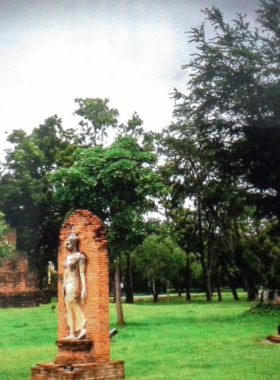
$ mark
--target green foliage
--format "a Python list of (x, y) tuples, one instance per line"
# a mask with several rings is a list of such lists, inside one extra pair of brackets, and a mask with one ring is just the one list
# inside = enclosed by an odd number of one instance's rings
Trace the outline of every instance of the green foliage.
[[(152, 255), (153, 248), (157, 252), (157, 245), (162, 247), (160, 254), (175, 258), (176, 254), (167, 236), (172, 236), (187, 256), (186, 278), (199, 280), (203, 274), (208, 300), (211, 300), (212, 290), (225, 282), (230, 284), (234, 294), (234, 281), (241, 278), (252, 299), (255, 295), (257, 285), (280, 287), (280, 257), (278, 233), (279, 226), (272, 218), (280, 219), (280, 160), (278, 150), (280, 142), (280, 110), (279, 106), (280, 86), (280, 0), (260, 0), (256, 22), (258, 28), (252, 28), (245, 17), (239, 14), (228, 24), (217, 7), (203, 10), (206, 22), (190, 31), (190, 42), (196, 45), (197, 51), (183, 67), (190, 74), (186, 95), (176, 90), (173, 95), (175, 102), (174, 115), (176, 120), (161, 133), (144, 133), (143, 122), (136, 112), (126, 124), (117, 125), (119, 113), (117, 109), (109, 107), (109, 100), (97, 98), (75, 99), (78, 107), (74, 114), (80, 117), (80, 136), (72, 130), (63, 130), (60, 119), (55, 115), (28, 135), (21, 130), (15, 130), (8, 138), (14, 148), (7, 153), (7, 165), (1, 175), (0, 206), (11, 226), (18, 228), (20, 244), (34, 256), (40, 265), (56, 253), (59, 227), (65, 214), (77, 208), (86, 208), (99, 216), (106, 224), (111, 257), (115, 259), (126, 256), (129, 269), (129, 253), (143, 241), (151, 229), (159, 235), (163, 230), (155, 223), (146, 223), (145, 218), (148, 212), (157, 210), (158, 202), (163, 207), (168, 221), (165, 225), (166, 232), (162, 240), (167, 244), (147, 242), (145, 248), (148, 256), (142, 255), (138, 267), (148, 268), (158, 255)], [(112, 130), (116, 130), (117, 138), (112, 145), (105, 148), (106, 139)], [(167, 275), (161, 267), (162, 278), (157, 273), (152, 281), (167, 278), (172, 271)], [(158, 167), (156, 152), (161, 155), (161, 167)], [(208, 38), (209, 28), (212, 32)]]
[[(195, 43), (197, 51), (183, 67), (190, 75), (187, 95), (175, 90), (174, 95), (175, 104), (174, 115), (177, 120), (166, 129), (160, 139), (155, 137), (157, 148), (166, 161), (161, 171), (170, 189), (170, 197), (163, 203), (168, 215), (173, 221), (178, 242), (183, 249), (196, 255), (202, 266), (209, 300), (211, 299), (211, 289), (220, 283), (226, 276), (231, 284), (234, 277), (241, 276), (251, 298), (255, 297), (256, 283), (270, 281), (273, 276), (271, 269), (278, 261), (278, 253), (270, 262), (268, 257), (272, 257), (270, 243), (275, 245), (277, 252), (279, 244), (275, 239), (265, 244), (261, 249), (256, 237), (250, 239), (242, 228), (246, 223), (249, 230), (253, 231), (252, 225), (260, 220), (261, 215), (269, 218), (274, 214), (280, 221), (279, 214), (280, 184), (278, 147), (280, 142), (279, 113), (280, 66), (279, 51), (280, 0), (265, 0), (260, 2), (257, 21), (261, 30), (251, 28), (245, 17), (239, 14), (231, 23), (226, 23), (222, 12), (216, 7), (204, 10), (205, 23), (190, 31), (190, 43)], [(211, 38), (207, 35), (209, 28), (212, 33)], [(262, 274), (263, 269), (267, 275)]]
[(184, 252), (177, 244), (172, 241), (170, 237), (166, 237), (153, 235), (149, 235), (136, 250), (135, 253), (134, 258), (137, 270), (141, 273), (143, 277), (152, 283), (159, 281), (163, 282), (172, 281), (177, 278), (180, 270), (186, 266), (186, 256)]
[(52, 200), (53, 190), (46, 174), (62, 166), (67, 167), (73, 163), (72, 154), (79, 144), (79, 140), (75, 135), (73, 130), (64, 130), (61, 125), (61, 121), (56, 115), (45, 120), (45, 123), (36, 128), (28, 135), (21, 130), (15, 130), (9, 135), (7, 140), (13, 144), (13, 148), (7, 151), (5, 169), (1, 175), (0, 198), (0, 209), (5, 213), (7, 221), (12, 227), (17, 229), (19, 249), (27, 251), (33, 265), (36, 265), (39, 270), (42, 265), (55, 257), (57, 250), (59, 228), (62, 220)]
[(280, 267), (280, 242), (278, 234), (279, 230), (277, 223), (270, 223), (266, 220), (248, 219), (239, 224), (241, 236), (237, 248), (237, 255), (236, 259), (238, 265), (246, 269), (254, 279), (255, 283), (261, 285), (267, 289), (277, 289), (280, 282), (280, 277), (279, 273)]
[(142, 127), (143, 123), (143, 121), (136, 112), (132, 115), (132, 118), (128, 120), (127, 125), (123, 124), (119, 125), (118, 128), (118, 135), (119, 137), (130, 136), (134, 138), (138, 139), (142, 137), (144, 133), (144, 131)]
[(113, 108), (111, 109), (108, 107), (109, 99), (91, 98), (81, 99), (83, 98), (78, 98), (74, 101), (78, 103), (79, 107), (74, 114), (82, 117), (83, 119), (78, 123), (82, 128), (82, 133), (81, 137), (84, 145), (89, 146), (95, 146), (99, 144), (103, 145), (104, 139), (107, 135), (107, 131), (109, 127), (116, 128), (117, 124), (117, 118), (119, 114), (118, 110)]
[(252, 29), (244, 16), (238, 14), (235, 20), (230, 23), (225, 22), (222, 12), (216, 7), (204, 10), (205, 18), (215, 37), (208, 38), (205, 25), (192, 29), (190, 33), (190, 42), (196, 44), (197, 52), (183, 68), (191, 70), (191, 78), (188, 84), (189, 94), (185, 95), (177, 91), (173, 94), (176, 104), (174, 114), (178, 118), (177, 129), (179, 125), (181, 130), (187, 125), (191, 125), (198, 147), (211, 154), (215, 167), (221, 170), (223, 176), (233, 176), (244, 185), (248, 183), (253, 184), (256, 193), (250, 195), (254, 203), (266, 215), (275, 214), (279, 220), (279, 193), (280, 185), (278, 148), (280, 140), (279, 115), (280, 116), (278, 103), (280, 87), (279, 33), (280, 17), (280, 0), (261, 1), (256, 21), (260, 29)]
[(98, 147), (77, 150), (74, 155), (75, 162), (70, 169), (63, 168), (50, 175), (56, 189), (55, 196), (59, 204), (68, 209), (83, 208), (91, 210), (105, 221), (107, 226), (110, 248), (114, 256), (133, 249), (144, 238), (144, 227), (143, 214), (154, 209), (155, 205), (153, 198), (166, 194), (166, 189), (158, 175), (154, 170), (157, 159), (155, 155), (142, 149), (134, 138), (127, 136), (118, 139), (110, 146), (106, 148)]
[(12, 244), (6, 241), (5, 238), (6, 234), (9, 230), (9, 228), (4, 219), (4, 214), (0, 212), (0, 267), (4, 259), (13, 257), (14, 252), (16, 247)]

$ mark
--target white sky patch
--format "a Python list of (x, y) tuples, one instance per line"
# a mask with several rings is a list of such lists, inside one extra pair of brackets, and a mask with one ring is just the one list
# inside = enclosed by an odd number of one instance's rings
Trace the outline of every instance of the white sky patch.
[[(0, 159), (4, 158), (3, 150), (7, 147), (5, 131), (11, 133), (13, 129), (22, 129), (29, 133), (47, 118), (55, 114), (62, 118), (64, 128), (77, 127), (78, 119), (72, 115), (77, 107), (74, 102), (75, 98), (97, 97), (110, 99), (109, 106), (119, 109), (120, 115), (119, 121), (125, 123), (136, 111), (144, 121), (144, 129), (160, 131), (171, 122), (173, 106), (170, 94), (175, 86), (184, 92), (187, 80), (187, 73), (181, 70), (181, 65), (187, 62), (193, 49), (187, 43), (188, 37), (184, 32), (202, 23), (204, 18), (199, 9), (212, 6), (212, 0), (200, 0), (196, 2), (189, 0), (136, 0), (82, 0), (78, 2), (73, 0), (0, 0)], [(248, 13), (252, 20), (258, 3), (254, 0), (227, 2), (216, 0), (215, 4), (224, 10), (228, 19), (234, 18), (236, 12)]]

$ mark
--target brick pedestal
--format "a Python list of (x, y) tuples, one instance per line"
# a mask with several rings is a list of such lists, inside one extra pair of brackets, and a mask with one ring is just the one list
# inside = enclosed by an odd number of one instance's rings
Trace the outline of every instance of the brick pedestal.
[(93, 354), (92, 356), (93, 348), (93, 344), (92, 340), (88, 339), (84, 339), (82, 340), (70, 340), (64, 341), (66, 340), (57, 341), (56, 344), (59, 349), (59, 352), (55, 359), (55, 364), (61, 364), (65, 365), (81, 363), (89, 363), (93, 362)]
[(107, 243), (103, 224), (98, 218), (88, 211), (84, 210), (76, 210), (68, 219), (61, 228), (58, 258), (58, 273), (61, 277), (64, 269), (63, 264), (68, 254), (64, 243), (71, 233), (71, 229), (74, 225), (75, 232), (79, 239), (79, 245), (78, 250), (86, 256), (86, 267), (85, 271), (87, 295), (86, 301), (82, 306), (83, 312), (87, 321), (85, 326), (87, 331), (85, 338), (81, 340), (63, 340), (64, 337), (69, 335), (69, 329), (66, 322), (66, 311), (62, 289), (62, 281), (58, 282), (58, 339), (57, 344), (59, 351), (53, 363), (42, 363), (32, 368), (32, 380), (64, 380), (68, 379), (87, 380), (117, 380), (124, 379), (124, 362), (110, 362), (109, 312), (109, 285)]

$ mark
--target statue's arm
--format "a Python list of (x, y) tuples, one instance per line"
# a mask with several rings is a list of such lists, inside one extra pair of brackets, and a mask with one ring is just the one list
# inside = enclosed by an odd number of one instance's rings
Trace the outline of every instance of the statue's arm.
[(48, 268), (49, 272), (53, 275), (55, 275), (59, 278), (57, 279), (61, 279), (64, 277), (56, 271), (54, 265), (50, 260), (48, 263)]
[(53, 275), (57, 275), (58, 273), (55, 269), (54, 265), (50, 260), (48, 263), (48, 268), (51, 274)]
[(81, 297), (82, 301), (85, 301), (86, 293), (86, 286), (85, 269), (85, 257), (82, 253), (82, 256), (79, 262), (80, 275), (82, 288), (81, 293)]

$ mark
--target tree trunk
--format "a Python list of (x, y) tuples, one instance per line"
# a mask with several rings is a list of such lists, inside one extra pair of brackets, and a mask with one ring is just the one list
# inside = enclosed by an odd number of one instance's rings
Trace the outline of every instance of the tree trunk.
[(218, 301), (222, 301), (222, 294), (220, 284), (218, 281), (217, 287)]
[(210, 272), (207, 267), (202, 256), (201, 261), (201, 262), (205, 284), (206, 300), (208, 301), (212, 301), (212, 294), (211, 279)]
[(152, 286), (153, 292), (153, 303), (157, 303), (159, 299), (158, 296), (158, 287), (156, 282), (153, 282), (153, 288)]
[(206, 268), (204, 275), (205, 279), (206, 291), (206, 300), (208, 301), (212, 301), (212, 294), (211, 283), (210, 274), (208, 270)]
[(186, 301), (191, 301), (190, 284), (190, 277), (191, 273), (190, 268), (190, 262), (189, 253), (187, 253), (186, 271), (186, 284), (185, 282), (186, 288)]
[(198, 205), (198, 229), (199, 239), (200, 255), (200, 259), (203, 271), (203, 274), (205, 281), (206, 297), (207, 301), (211, 301), (212, 299), (211, 281), (210, 276), (210, 271), (207, 266), (206, 263), (205, 257), (205, 253), (203, 241), (202, 219), (201, 210), (201, 205), (200, 194), (198, 194), (198, 199), (197, 197)]
[(239, 301), (239, 297), (237, 292), (235, 286), (234, 286), (230, 284), (231, 289), (233, 297), (235, 301)]
[(250, 301), (254, 301), (256, 300), (256, 296), (254, 291), (251, 289), (247, 289), (247, 300)]
[(126, 255), (127, 260), (126, 277), (126, 303), (134, 303), (133, 290), (132, 280), (131, 265), (130, 258), (130, 254), (129, 251)]
[(117, 320), (117, 325), (124, 325), (125, 323), (123, 313), (123, 311), (121, 299), (121, 289), (120, 274), (119, 263), (116, 263), (115, 276), (115, 289), (116, 297), (115, 295), (116, 300), (116, 304)]
[(170, 283), (167, 279), (166, 290), (167, 296), (167, 300), (169, 303), (170, 295)]
[(211, 279), (210, 270), (208, 270), (208, 269), (202, 256), (201, 261), (202, 268), (205, 284), (206, 300), (208, 301), (212, 301), (212, 294)]
[(221, 302), (222, 300), (221, 282), (221, 269), (218, 265), (216, 272), (216, 285), (217, 289), (218, 301)]
[(258, 295), (257, 289), (256, 289), (254, 285), (251, 284), (246, 275), (242, 274), (242, 277), (245, 285), (245, 289), (247, 293), (247, 300), (250, 301), (255, 301), (257, 299)]
[(234, 284), (234, 281), (226, 265), (224, 265), (224, 269), (229, 280), (229, 284), (232, 292), (233, 297), (235, 301), (239, 301), (239, 298), (237, 293), (236, 288)]
[(116, 303), (116, 280), (114, 275), (114, 278), (112, 282), (113, 297), (113, 302)]

